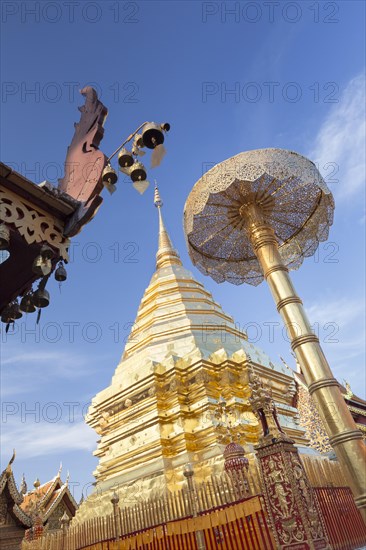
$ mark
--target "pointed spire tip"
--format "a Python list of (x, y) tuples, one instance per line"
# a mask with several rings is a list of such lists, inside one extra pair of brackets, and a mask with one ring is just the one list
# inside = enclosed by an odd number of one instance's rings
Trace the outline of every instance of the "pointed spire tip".
[(158, 208), (159, 216), (159, 240), (158, 251), (156, 257), (157, 260), (156, 265), (157, 268), (163, 267), (167, 265), (173, 265), (171, 264), (181, 265), (181, 261), (178, 254), (174, 249), (169, 236), (164, 225), (161, 209), (163, 203), (161, 199), (156, 180), (155, 181), (154, 204)]
[(156, 181), (155, 179), (155, 183), (154, 200), (154, 205), (159, 208), (163, 206), (163, 203), (160, 196), (158, 186)]

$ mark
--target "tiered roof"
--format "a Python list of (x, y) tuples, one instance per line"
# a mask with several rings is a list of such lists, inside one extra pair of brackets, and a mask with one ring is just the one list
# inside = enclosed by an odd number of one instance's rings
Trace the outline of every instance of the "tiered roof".
[(68, 484), (68, 476), (65, 483), (62, 482), (61, 477), (61, 467), (56, 476), (51, 480), (43, 484), (35, 483), (35, 488), (25, 494), (21, 506), (22, 510), (29, 515), (39, 514), (42, 519), (44, 525), (62, 500), (69, 512), (69, 517), (73, 517), (78, 506), (71, 493)]

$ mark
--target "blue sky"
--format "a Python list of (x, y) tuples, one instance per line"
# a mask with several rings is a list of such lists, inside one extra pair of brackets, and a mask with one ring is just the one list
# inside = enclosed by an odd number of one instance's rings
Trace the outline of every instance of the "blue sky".
[[(182, 227), (183, 205), (194, 183), (210, 166), (244, 150), (274, 146), (297, 151), (315, 161), (335, 196), (336, 211), (328, 242), (321, 244), (318, 253), (293, 274), (293, 280), (319, 335), (336, 378), (349, 381), (354, 392), (365, 398), (364, 349), (364, 271), (365, 267), (364, 154), (364, 2), (109, 2), (2, 2), (2, 44), (1, 159), (37, 183), (47, 179), (55, 184), (62, 173), (62, 166), (82, 99), (77, 90), (93, 82), (109, 110), (101, 149), (109, 155), (132, 130), (145, 120), (169, 121), (172, 127), (166, 142), (167, 154), (161, 166), (149, 175), (159, 181), (167, 227), (183, 261), (256, 343), (277, 361), (280, 354), (294, 367), (294, 363), (268, 288), (263, 284), (258, 287), (218, 285), (192, 268), (185, 245)], [(53, 302), (43, 313), (38, 335), (27, 331), (34, 329), (34, 318), (22, 319), (15, 334), (1, 335), (2, 389), (2, 469), (9, 458), (14, 445), (18, 451), (14, 469), (18, 480), (24, 471), (30, 486), (38, 475), (43, 483), (56, 474), (61, 460), (78, 497), (90, 489), (97, 435), (83, 423), (83, 415), (92, 397), (109, 384), (133, 322), (141, 298), (153, 272), (157, 242), (157, 220), (152, 187), (141, 197), (122, 176), (113, 197), (104, 192), (104, 202), (95, 219), (74, 239), (67, 280), (60, 293), (56, 281), (49, 285)]]

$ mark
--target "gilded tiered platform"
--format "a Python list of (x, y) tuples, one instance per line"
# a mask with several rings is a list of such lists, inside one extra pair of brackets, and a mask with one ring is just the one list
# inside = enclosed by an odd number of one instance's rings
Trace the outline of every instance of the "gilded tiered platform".
[(307, 444), (303, 429), (299, 424), (297, 411), (292, 402), (296, 390), (294, 381), (288, 369), (271, 361), (263, 351), (249, 342), (246, 334), (238, 329), (233, 320), (183, 265), (169, 238), (162, 219), (160, 197), (156, 195), (159, 217), (159, 244), (156, 259), (156, 269), (142, 299), (133, 328), (109, 387), (97, 394), (89, 410), (87, 421), (101, 437), (95, 454), (100, 460), (95, 473), (96, 491), (79, 509), (76, 520), (109, 511), (111, 494), (116, 487), (124, 500), (131, 501), (167, 490), (176, 491), (184, 484), (183, 467), (188, 461), (193, 464), (197, 482), (222, 471), (224, 444), (229, 442), (217, 417), (217, 408), (220, 397), (226, 398), (227, 424), (231, 425), (231, 435), (244, 446), (250, 460), (254, 460), (253, 447), (258, 441), (260, 429), (249, 402), (251, 392), (248, 377), (248, 369), (253, 368), (266, 385), (271, 388), (281, 424), (288, 435), (300, 445)]

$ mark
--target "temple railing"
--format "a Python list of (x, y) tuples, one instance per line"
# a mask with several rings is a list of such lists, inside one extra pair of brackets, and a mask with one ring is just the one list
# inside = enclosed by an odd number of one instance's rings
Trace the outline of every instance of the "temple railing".
[(366, 527), (360, 513), (355, 504), (352, 493), (349, 487), (315, 487), (314, 491), (318, 501), (323, 517), (325, 523), (329, 541), (333, 550), (353, 550), (366, 546)]
[[(200, 484), (195, 485), (193, 494), (186, 487), (175, 493), (166, 492), (163, 496), (153, 497), (128, 507), (119, 505), (117, 512), (103, 517), (95, 517), (80, 524), (72, 525), (66, 530), (51, 534), (45, 534), (37, 540), (23, 542), (22, 550), (73, 550), (101, 548), (100, 543), (103, 543), (103, 549), (172, 549), (197, 549), (197, 536), (203, 537), (206, 548), (236, 548), (240, 540), (240, 548), (247, 550), (275, 549), (274, 542), (268, 525), (261, 495), (257, 494), (260, 488), (258, 475), (248, 472), (237, 472), (230, 475), (212, 476)], [(196, 499), (196, 506), (193, 505), (192, 499)]]
[(78, 549), (93, 550), (100, 549), (103, 542), (103, 550), (160, 550), (175, 549), (196, 550), (198, 546), (198, 534), (200, 534), (206, 549), (222, 548), (231, 549), (256, 550), (274, 550), (275, 546), (264, 513), (260, 496), (254, 496), (239, 502), (201, 513), (196, 517), (189, 516), (173, 521), (124, 535), (119, 538), (115, 537), (115, 527), (112, 516), (90, 520), (87, 525), (79, 526), (75, 529), (71, 528), (65, 539), (60, 535), (46, 542), (41, 546), (26, 546), (27, 549), (52, 550), (71, 550)]
[(328, 458), (317, 458), (312, 456), (300, 455), (307, 475), (310, 482), (313, 487), (318, 487), (326, 485), (332, 487), (342, 487), (347, 486), (347, 482), (344, 476), (339, 462), (327, 459)]
[[(271, 550), (276, 548), (261, 492), (261, 481), (256, 465), (252, 463), (248, 471), (212, 476), (200, 483), (195, 484), (192, 492), (187, 486), (175, 493), (167, 492), (161, 496), (139, 501), (130, 506), (124, 506), (121, 501), (112, 514), (92, 518), (85, 522), (73, 525), (63, 531), (45, 534), (37, 540), (23, 542), (21, 550), (194, 550), (201, 549), (212, 550)], [(366, 544), (366, 528), (355, 504), (350, 489), (346, 486), (338, 462), (301, 456), (302, 460), (318, 500), (331, 548), (335, 550), (353, 550)]]

